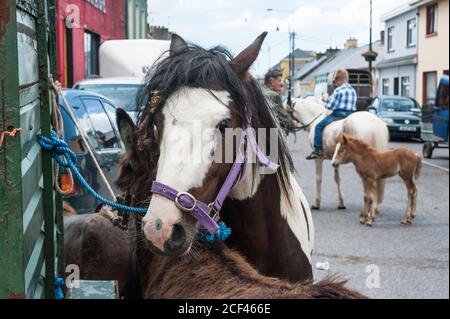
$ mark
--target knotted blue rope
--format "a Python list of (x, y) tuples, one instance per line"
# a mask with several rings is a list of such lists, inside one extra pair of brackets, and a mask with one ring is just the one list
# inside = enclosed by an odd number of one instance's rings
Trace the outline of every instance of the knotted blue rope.
[(77, 160), (76, 154), (71, 150), (69, 146), (65, 141), (60, 139), (55, 131), (51, 131), (51, 138), (48, 138), (42, 135), (38, 135), (37, 139), (42, 148), (52, 152), (53, 157), (62, 167), (71, 169), (73, 173), (90, 194), (100, 201), (107, 205), (117, 209), (134, 213), (145, 215), (148, 209), (131, 207), (111, 201), (101, 196), (91, 187), (80, 173), (76, 166)]
[[(87, 182), (81, 174), (76, 166), (77, 160), (76, 154), (71, 150), (69, 145), (65, 141), (60, 139), (55, 131), (51, 131), (51, 138), (48, 138), (42, 135), (37, 135), (38, 142), (42, 148), (52, 152), (52, 156), (59, 164), (61, 166), (65, 168), (70, 168), (75, 176), (89, 192), (93, 196), (98, 200), (111, 207), (121, 210), (144, 215), (147, 213), (147, 209), (127, 206), (108, 200), (97, 193), (95, 191)], [(217, 231), (213, 234), (206, 232), (201, 232), (200, 237), (209, 243), (213, 243), (216, 240), (226, 240), (231, 234), (231, 229), (226, 226), (224, 222), (220, 222)]]
[(62, 288), (64, 285), (64, 279), (62, 278), (56, 278), (55, 281), (55, 299), (60, 300), (65, 299), (64, 293), (62, 289)]
[(209, 243), (213, 243), (217, 240), (223, 241), (227, 239), (231, 234), (231, 230), (229, 227), (228, 228), (224, 222), (219, 222), (218, 225), (219, 227), (214, 234), (208, 233), (210, 232), (203, 231), (199, 233), (201, 239)]

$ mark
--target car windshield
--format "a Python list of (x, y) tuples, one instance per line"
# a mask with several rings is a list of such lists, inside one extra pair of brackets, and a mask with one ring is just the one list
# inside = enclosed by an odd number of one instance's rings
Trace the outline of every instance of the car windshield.
[(82, 90), (86, 90), (94, 92), (102, 95), (109, 99), (117, 108), (121, 108), (127, 111), (136, 111), (136, 98), (141, 85), (110, 84), (92, 85), (82, 85), (77, 86), (77, 89)]
[(393, 112), (413, 112), (415, 108), (415, 105), (413, 101), (408, 99), (383, 99), (381, 106), (382, 111)]

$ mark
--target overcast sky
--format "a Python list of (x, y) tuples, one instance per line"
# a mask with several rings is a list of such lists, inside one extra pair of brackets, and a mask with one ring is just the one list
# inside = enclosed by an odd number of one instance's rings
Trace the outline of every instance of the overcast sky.
[[(170, 31), (176, 32), (188, 41), (198, 44), (207, 48), (220, 44), (228, 48), (232, 53), (237, 54), (248, 45), (263, 31), (269, 32), (259, 57), (252, 70), (253, 75), (263, 74), (269, 67), (274, 65), (289, 53), (289, 29), (292, 25), (297, 34), (296, 47), (305, 50), (323, 51), (330, 46), (342, 48), (347, 38), (356, 36), (360, 45), (369, 43), (369, 0), (280, 0), (276, 1), (258, 0), (148, 0), (149, 12), (149, 20), (152, 25), (169, 25)], [(379, 39), (380, 30), (384, 27), (380, 20), (380, 15), (411, 0), (373, 0), (373, 35), (375, 40)], [(267, 8), (282, 10), (269, 12)]]

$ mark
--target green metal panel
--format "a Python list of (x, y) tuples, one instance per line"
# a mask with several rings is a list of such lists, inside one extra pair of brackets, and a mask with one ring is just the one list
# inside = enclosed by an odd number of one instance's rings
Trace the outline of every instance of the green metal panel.
[[(54, 0), (9, 0), (0, 4), (0, 128), (1, 132), (14, 127), (21, 127), (21, 133), (15, 138), (8, 138), (0, 151), (0, 298), (54, 298), (54, 277), (63, 273), (64, 265), (60, 263), (56, 272), (57, 257), (62, 255), (62, 246), (54, 243), (62, 243), (62, 214), (56, 214), (56, 207), (60, 208), (60, 203), (53, 189), (53, 163), (49, 154), (42, 151), (35, 138), (39, 134), (49, 135), (51, 130), (48, 76), (50, 70), (56, 68), (55, 55)], [(57, 236), (57, 229), (61, 230), (61, 234)]]
[[(19, 137), (7, 138), (0, 150), (0, 283), (0, 298), (25, 298), (25, 291), (23, 245), (22, 203), (21, 198), (21, 142)], [(16, 4), (15, 0), (0, 1), (0, 131), (4, 131), (10, 128), (20, 128), (19, 95), (18, 89), (19, 83), (18, 67), (17, 36)]]

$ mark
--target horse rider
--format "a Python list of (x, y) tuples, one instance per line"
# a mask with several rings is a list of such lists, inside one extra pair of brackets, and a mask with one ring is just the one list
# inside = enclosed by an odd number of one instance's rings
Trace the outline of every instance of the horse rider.
[(282, 129), (284, 130), (287, 135), (295, 124), (285, 109), (284, 109), (281, 97), (284, 88), (284, 84), (282, 78), (282, 72), (276, 69), (271, 69), (266, 73), (264, 81), (264, 85), (262, 87), (262, 91), (266, 99), (270, 102), (269, 104), (273, 109)]
[(346, 69), (338, 69), (333, 76), (333, 83), (336, 88), (333, 94), (324, 104), (325, 108), (333, 111), (315, 126), (314, 145), (314, 151), (305, 159), (310, 160), (324, 157), (322, 146), (322, 135), (325, 128), (334, 121), (344, 119), (356, 111), (357, 94), (353, 87), (348, 82), (350, 77)]

